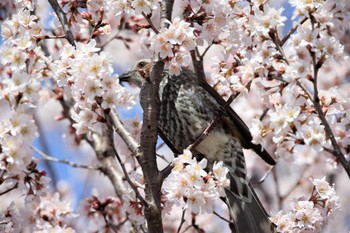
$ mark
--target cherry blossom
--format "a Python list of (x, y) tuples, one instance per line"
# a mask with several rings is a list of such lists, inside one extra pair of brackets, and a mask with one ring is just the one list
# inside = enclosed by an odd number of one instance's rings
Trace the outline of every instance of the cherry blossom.
[[(213, 166), (213, 172), (208, 173), (204, 170), (207, 166), (207, 160), (205, 159), (198, 162), (192, 155), (190, 151), (185, 150), (184, 153), (173, 160), (174, 167), (172, 172), (164, 183), (168, 185), (164, 187), (164, 191), (169, 202), (172, 202), (180, 204), (182, 198), (186, 199), (184, 208), (188, 208), (193, 212), (197, 214), (201, 212), (212, 212), (213, 210), (215, 201), (219, 199), (219, 197), (225, 195), (224, 188), (229, 186), (229, 181), (226, 176), (228, 172), (228, 168), (224, 167), (222, 162), (216, 163)], [(167, 188), (167, 186), (172, 188)]]
[[(291, 0), (281, 7), (281, 2), (260, 0), (240, 1), (185, 0), (176, 2), (170, 19), (163, 19), (164, 1), (150, 0), (123, 0), (91, 1), (63, 0), (57, 1), (67, 19), (66, 23), (57, 17), (54, 9), (49, 8), (46, 0), (2, 0), (0, 4), (1, 39), (0, 54), (0, 191), (1, 200), (0, 232), (128, 232), (132, 229), (147, 229), (146, 197), (148, 193), (146, 178), (138, 160), (140, 155), (133, 152), (116, 132), (111, 113), (118, 112), (126, 128), (138, 144), (143, 133), (141, 112), (125, 120), (138, 109), (137, 91), (118, 82), (118, 74), (140, 55), (163, 61), (170, 74), (177, 76), (185, 66), (205, 75), (206, 81), (226, 100), (232, 95), (236, 96), (231, 105), (249, 127), (253, 137), (253, 143), (260, 143), (278, 160), (275, 168), (271, 169), (259, 159), (245, 151), (248, 177), (267, 210), (280, 232), (321, 232), (328, 227), (335, 231), (344, 229), (341, 218), (348, 213), (347, 208), (336, 223), (333, 217), (340, 208), (348, 204), (343, 184), (350, 145), (348, 92), (349, 56), (348, 38), (350, 10), (349, 1)], [(220, 198), (225, 197), (225, 190), (230, 184), (227, 174), (228, 170), (221, 161), (210, 163), (205, 159), (197, 159), (189, 149), (174, 157), (159, 141), (156, 164), (162, 174), (168, 174), (158, 192), (164, 228), (176, 232), (182, 221), (187, 228), (210, 229), (215, 221), (227, 226), (227, 208)], [(42, 122), (52, 109), (58, 112), (56, 128), (65, 134), (67, 145), (74, 145), (82, 151), (75, 159), (62, 153), (65, 162), (77, 159), (88, 171), (76, 172), (74, 180), (86, 180), (87, 187), (99, 190), (81, 198), (78, 193), (67, 194), (55, 186), (55, 177), (48, 176), (49, 167), (43, 163), (59, 160), (55, 153), (42, 157), (37, 148), (39, 137), (49, 137), (44, 129), (53, 127), (50, 123)], [(105, 151), (103, 159), (114, 158), (107, 167), (99, 160), (97, 146), (104, 147), (108, 144), (110, 150)], [(115, 163), (118, 176), (105, 182), (96, 173), (106, 176)], [(109, 142), (104, 144), (98, 137), (109, 137)], [(94, 151), (94, 160), (89, 160), (87, 154)], [(109, 183), (120, 179), (120, 186)], [(262, 178), (262, 182), (256, 185), (255, 180)], [(52, 103), (51, 110), (44, 109)]]

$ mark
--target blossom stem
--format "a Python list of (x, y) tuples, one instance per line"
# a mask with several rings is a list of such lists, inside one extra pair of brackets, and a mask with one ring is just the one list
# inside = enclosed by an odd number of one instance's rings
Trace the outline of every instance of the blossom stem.
[(184, 208), (183, 209), (181, 219), (181, 221), (177, 231), (177, 233), (180, 233), (180, 231), (182, 227), (185, 222), (185, 217), (184, 219), (186, 211), (188, 209)]

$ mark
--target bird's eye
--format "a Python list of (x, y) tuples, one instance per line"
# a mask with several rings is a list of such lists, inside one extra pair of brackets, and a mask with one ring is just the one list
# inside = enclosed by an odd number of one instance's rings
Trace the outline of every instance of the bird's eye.
[(143, 61), (138, 64), (138, 68), (143, 68), (146, 64), (147, 63)]

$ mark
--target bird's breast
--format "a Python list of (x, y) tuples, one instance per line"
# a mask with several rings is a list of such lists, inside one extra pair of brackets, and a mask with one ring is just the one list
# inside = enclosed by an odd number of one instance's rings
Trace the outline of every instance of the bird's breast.
[(226, 146), (232, 136), (231, 136), (220, 130), (216, 130), (215, 127), (206, 137), (196, 148), (197, 151), (204, 155), (207, 159), (212, 160), (221, 160), (224, 158), (221, 158), (224, 153), (225, 146)]

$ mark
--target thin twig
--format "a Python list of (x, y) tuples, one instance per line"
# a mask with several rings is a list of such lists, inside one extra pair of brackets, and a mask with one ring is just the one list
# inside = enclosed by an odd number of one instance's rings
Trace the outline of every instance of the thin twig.
[(281, 192), (280, 194), (279, 183), (278, 177), (276, 171), (277, 170), (272, 170), (273, 178), (275, 182), (275, 189), (276, 195), (278, 199), (277, 205), (278, 203), (278, 209), (281, 209), (282, 205), (283, 198), (282, 197)]
[(75, 46), (75, 40), (72, 32), (71, 32), (69, 24), (66, 16), (62, 9), (56, 0), (48, 0), (51, 6), (55, 12), (61, 24), (63, 29), (66, 36), (67, 41), (72, 45)]
[(100, 170), (100, 167), (98, 166), (93, 166), (78, 164), (72, 162), (68, 160), (64, 159), (63, 160), (52, 157), (46, 154), (37, 148), (33, 146), (30, 147), (37, 153), (42, 156), (45, 160), (54, 162), (66, 164), (72, 166), (70, 167), (86, 169), (91, 170)]
[(146, 20), (153, 31), (157, 34), (159, 33), (159, 31), (154, 25), (149, 16), (147, 15), (143, 12), (142, 13), (142, 14)]
[(329, 153), (332, 154), (334, 153), (334, 150), (331, 149), (324, 146), (323, 145), (323, 149)]
[(264, 110), (260, 117), (259, 118), (260, 121), (262, 121), (265, 117), (267, 114), (269, 110), (269, 108), (268, 108), (264, 109)]
[[(58, 89), (56, 85), (56, 91), (57, 97), (56, 97), (60, 103), (62, 107), (62, 115), (66, 118), (64, 119), (68, 119), (70, 123), (70, 127), (71, 126), (76, 122), (72, 119), (71, 114), (71, 109), (74, 104), (72, 103), (74, 102), (64, 99), (63, 95), (63, 91), (62, 89)], [(94, 146), (92, 141), (88, 139), (86, 134), (85, 133), (82, 137), (93, 149), (94, 147)], [(78, 137), (77, 134), (76, 137)], [(75, 131), (74, 132), (75, 134)]]
[(0, 220), (0, 225), (6, 225), (11, 222), (13, 221), (11, 220), (5, 219), (7, 220), (1, 221)]
[(116, 233), (118, 233), (118, 230), (115, 225), (108, 220), (106, 214), (103, 214), (103, 219), (104, 217), (105, 222), (108, 226), (109, 227)]
[[(277, 34), (273, 34), (271, 35), (270, 35), (272, 40), (274, 43), (282, 58), (286, 63), (288, 66), (289, 64), (289, 62), (282, 47), (282, 44), (283, 46), (284, 42), (279, 41)], [(304, 85), (301, 82), (299, 78), (298, 80), (296, 80), (297, 85), (302, 89), (309, 98), (312, 102), (313, 100), (313, 99), (311, 95)], [(276, 76), (272, 76), (271, 74), (270, 78), (271, 78), (285, 82), (286, 81), (282, 79), (284, 78), (280, 78)], [(285, 39), (287, 39), (290, 37), (285, 37), (282, 41)], [(302, 20), (302, 23), (306, 21)], [(293, 32), (295, 31), (297, 27), (295, 27), (295, 29)], [(304, 19), (306, 18), (307, 19), (305, 16)]]
[(18, 182), (16, 182), (16, 184), (12, 187), (4, 191), (0, 192), (0, 196), (5, 194), (17, 188), (18, 186)]
[(164, 155), (156, 154), (157, 157), (161, 159), (165, 162), (169, 164), (170, 164), (170, 160), (169, 162)]
[(120, 35), (119, 36), (120, 32), (119, 34), (120, 31), (118, 31), (118, 33), (114, 36), (109, 39), (109, 40), (104, 43), (105, 44), (100, 45), (100, 49), (103, 50), (104, 50), (105, 46), (106, 46), (115, 39), (117, 39)]
[[(109, 40), (104, 43), (105, 44), (100, 45), (100, 49), (103, 50), (104, 50), (105, 46), (106, 46), (115, 39), (121, 38), (120, 37), (121, 32), (124, 28), (125, 30), (126, 20), (122, 20), (121, 23), (120, 28), (114, 36), (108, 39)], [(126, 44), (126, 42), (123, 43)]]
[(220, 215), (215, 211), (213, 211), (214, 216), (215, 215), (224, 221), (230, 224), (231, 224), (233, 223)]
[(300, 181), (302, 177), (302, 175), (298, 180), (294, 186), (291, 186), (293, 187), (289, 189), (285, 194), (281, 196), (281, 199), (284, 200), (289, 196), (291, 195), (291, 193), (299, 187)]
[(0, 183), (1, 185), (4, 181), (12, 179), (18, 180), (19, 178), (19, 176), (17, 175), (11, 175), (13, 176), (8, 176), (4, 178), (3, 177)]
[(117, 225), (116, 226), (118, 230), (122, 225), (123, 225), (130, 219), (128, 217), (126, 218), (121, 222)]
[(173, 8), (174, 2), (174, 0), (165, 0), (160, 2), (162, 11), (161, 16), (161, 24), (163, 28), (167, 28), (169, 26), (167, 22), (167, 21), (171, 21), (172, 17)]
[(270, 36), (275, 45), (282, 56), (282, 58), (286, 63), (288, 65), (290, 64), (287, 58), (281, 45), (279, 44), (281, 43), (278, 37), (278, 36), (277, 32), (274, 32), (270, 34)]
[(285, 44), (285, 43), (289, 38), (297, 29), (297, 28), (305, 22), (308, 19), (305, 15), (298, 23), (294, 25), (286, 35), (280, 42), (279, 45), (282, 46)]
[(34, 36), (34, 38), (38, 40), (43, 39), (65, 39), (66, 37), (65, 35), (57, 36), (44, 35), (42, 36)]
[(304, 170), (300, 173), (299, 179), (298, 177), (297, 181), (294, 186), (290, 188), (287, 192), (282, 195), (281, 194), (281, 198), (284, 200), (295, 190), (296, 190), (297, 187), (298, 189), (301, 180), (304, 176), (307, 170), (308, 170), (308, 166), (306, 166), (302, 169)]
[(177, 231), (177, 233), (180, 233), (182, 227), (185, 222), (185, 217), (184, 219), (186, 211), (188, 209), (184, 208), (183, 209), (181, 219), (181, 221)]
[(194, 226), (190, 225), (186, 227), (182, 233), (185, 233), (186, 232)]
[(160, 172), (160, 180), (163, 181), (164, 181), (164, 180), (171, 172), (173, 168), (173, 166), (174, 165), (170, 164), (168, 166), (161, 171)]
[(312, 95), (310, 93), (300, 80), (297, 80), (296, 82), (297, 84), (304, 92), (313, 103), (314, 101)]
[(199, 57), (202, 62), (204, 58), (204, 57), (209, 50), (213, 44), (212, 42), (204, 51)]
[(196, 50), (192, 50), (190, 51), (192, 62), (194, 67), (195, 73), (196, 73), (198, 78), (203, 81), (206, 82), (205, 72), (204, 71), (203, 62), (199, 60), (199, 59), (196, 54)]
[(269, 168), (265, 173), (256, 184), (252, 184), (253, 187), (255, 187), (259, 185), (264, 182), (267, 177), (271, 172), (274, 167), (275, 166), (270, 166)]
[[(121, 200), (124, 193), (124, 185), (121, 178), (122, 176), (121, 172), (117, 169), (116, 165), (115, 158), (119, 159), (120, 164), (122, 167), (124, 174), (124, 176), (129, 177), (124, 166), (121, 162), (119, 155), (115, 147), (114, 140), (114, 133), (116, 126), (115, 127), (116, 122), (113, 122), (111, 115), (114, 114), (109, 114), (104, 116), (107, 120), (106, 125), (107, 127), (104, 141), (105, 142), (101, 144), (106, 144), (107, 147), (103, 149), (103, 147), (99, 149), (96, 147), (96, 155), (101, 163), (103, 164), (103, 170), (108, 177), (109, 177), (118, 196)], [(140, 225), (135, 221), (130, 219), (133, 231), (137, 232), (141, 232)], [(123, 125), (119, 119), (118, 115), (114, 115), (114, 120), (118, 121), (118, 122), (125, 132), (127, 132)], [(135, 193), (141, 201), (143, 200), (141, 195), (139, 194), (137, 188)], [(131, 136), (130, 140), (134, 140)], [(97, 141), (95, 144), (99, 144)], [(134, 184), (131, 181), (130, 184)]]
[(314, 99), (313, 101), (315, 109), (318, 114), (321, 121), (324, 126), (325, 131), (327, 136), (330, 140), (333, 147), (333, 153), (332, 153), (339, 161), (342, 165), (348, 176), (350, 179), (350, 164), (348, 160), (346, 159), (344, 154), (343, 154), (339, 145), (335, 138), (334, 134), (326, 118), (321, 106), (320, 101), (318, 94), (317, 78), (318, 72), (320, 66), (316, 61), (316, 57), (315, 53), (312, 52), (311, 54), (313, 58), (314, 74), (313, 80), (314, 92)]
[[(313, 77), (312, 81), (314, 89), (314, 93), (313, 97), (307, 90), (302, 83), (298, 79), (297, 82), (298, 86), (307, 94), (309, 98), (313, 103), (316, 111), (321, 121), (325, 128), (325, 132), (327, 136), (330, 140), (334, 150), (332, 154), (337, 158), (342, 165), (348, 176), (350, 177), (350, 165), (349, 161), (345, 157), (345, 156), (342, 152), (340, 147), (336, 140), (332, 130), (326, 118), (321, 106), (320, 101), (318, 94), (318, 72), (323, 62), (324, 58), (321, 57), (319, 61), (316, 61), (316, 52), (310, 51), (312, 59), (313, 67)], [(280, 42), (278, 42), (278, 38), (270, 37), (275, 44), (280, 53), (287, 64), (289, 64), (287, 59), (281, 46), (284, 44), (285, 40), (287, 40), (289, 36), (287, 36)], [(298, 25), (296, 25), (290, 34), (291, 34), (298, 28), (296, 27), (307, 20), (309, 18), (304, 17)], [(312, 29), (314, 29), (314, 18), (310, 13), (310, 18), (312, 22)]]
[(276, 192), (279, 200), (279, 209), (281, 209), (282, 205), (282, 203), (287, 197), (291, 195), (292, 192), (298, 188), (301, 180), (306, 172), (308, 167), (306, 165), (303, 170), (300, 174), (299, 178), (298, 178), (296, 183), (286, 192), (282, 195), (282, 194), (279, 190), (279, 184), (277, 175), (274, 169), (272, 173), (275, 181)]
[[(326, 115), (323, 111), (320, 102), (318, 91), (318, 72), (322, 65), (324, 61), (325, 57), (323, 55), (317, 62), (316, 59), (316, 53), (312, 51), (310, 51), (310, 53), (312, 58), (313, 68), (313, 77), (314, 97), (313, 101), (315, 109), (318, 114), (321, 121), (325, 128), (325, 132), (327, 136), (330, 140), (334, 150), (332, 154), (335, 156), (342, 165), (348, 176), (350, 177), (350, 164), (349, 162), (345, 157), (338, 143), (335, 138), (334, 134), (327, 120), (325, 115)], [(315, 24), (316, 24), (314, 16), (310, 14), (311, 25), (313, 31), (315, 28)]]
[(3, 176), (5, 175), (6, 171), (7, 170), (4, 170), (0, 169), (0, 174), (1, 172), (0, 177), (0, 184), (1, 184), (3, 180)]
[(114, 146), (113, 148), (115, 152), (116, 157), (123, 171), (124, 175), (125, 178), (128, 183), (135, 193), (136, 197), (140, 200), (143, 205), (146, 206), (147, 204), (147, 203), (142, 196), (138, 190), (137, 186), (133, 183), (129, 176), (124, 164), (121, 159)]

